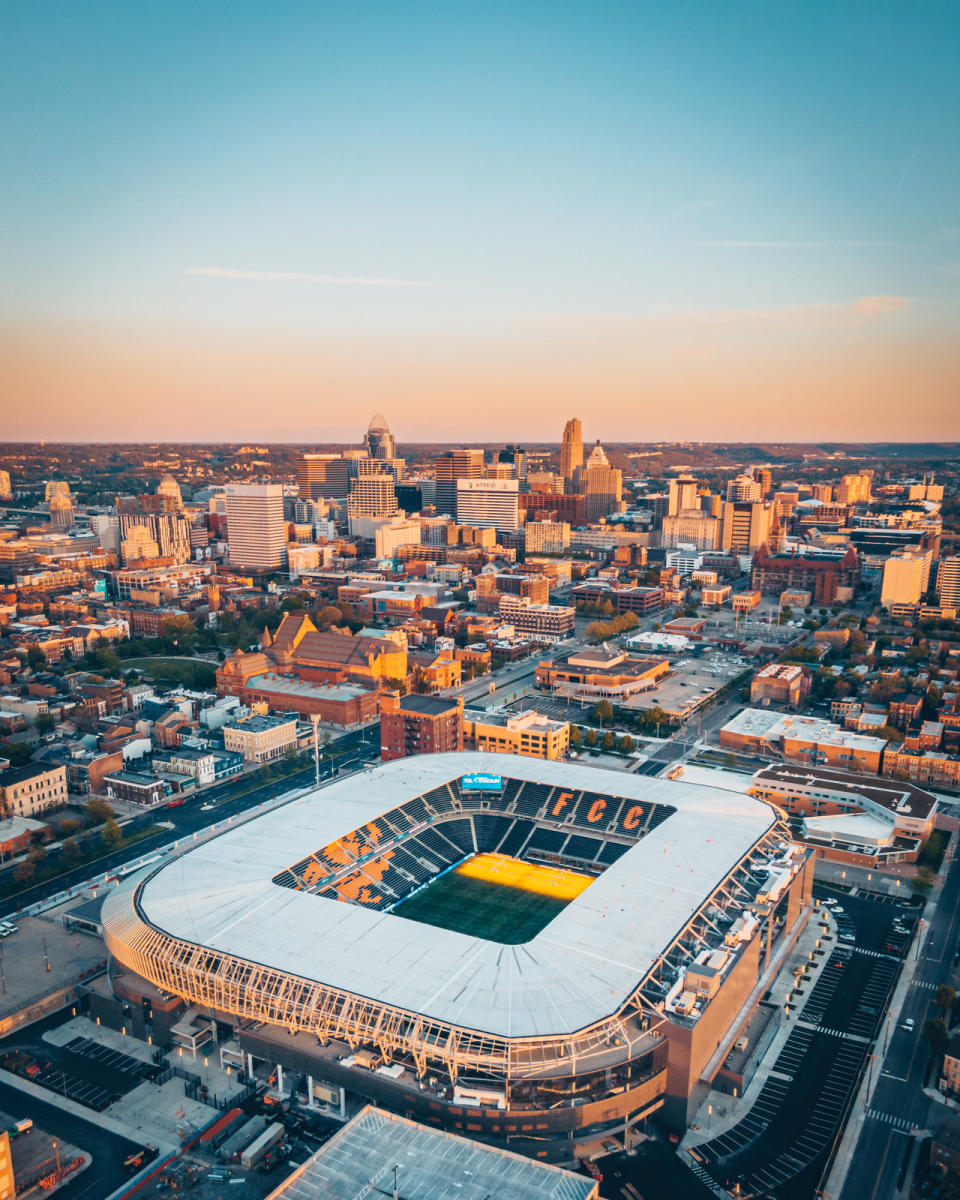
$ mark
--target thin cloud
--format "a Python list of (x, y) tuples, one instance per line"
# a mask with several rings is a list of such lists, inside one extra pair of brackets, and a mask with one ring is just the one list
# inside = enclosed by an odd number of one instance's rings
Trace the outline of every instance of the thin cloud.
[(348, 277), (309, 273), (239, 269), (216, 267), (199, 267), (187, 269), (184, 274), (188, 276), (195, 276), (260, 281), (288, 281), (340, 286), (371, 287), (400, 287), (404, 288), (431, 287), (432, 283), (426, 281), (371, 277)]
[(796, 249), (878, 248), (889, 247), (902, 247), (912, 245), (908, 243), (883, 241), (846, 240), (829, 242), (825, 241), (799, 241), (777, 240), (772, 241), (723, 239), (725, 240), (686, 240), (674, 241), (675, 245), (694, 247), (729, 248)]

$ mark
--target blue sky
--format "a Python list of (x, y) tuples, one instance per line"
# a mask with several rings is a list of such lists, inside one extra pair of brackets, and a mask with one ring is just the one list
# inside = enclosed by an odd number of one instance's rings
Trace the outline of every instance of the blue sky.
[[(292, 428), (307, 415), (311, 361), (317, 394), (332, 406), (329, 437), (354, 426), (377, 395), (401, 434), (467, 435), (463, 411), (438, 412), (439, 397), (458, 387), (494, 419), (522, 407), (541, 436), (553, 436), (551, 395), (610, 408), (603, 436), (643, 437), (631, 395), (658, 406), (655, 436), (690, 436), (658, 409), (703, 391), (679, 359), (704, 353), (729, 394), (743, 394), (743, 438), (778, 434), (757, 426), (779, 355), (783, 372), (821, 352), (862, 368), (838, 390), (833, 409), (869, 399), (891, 349), (946, 420), (959, 376), (950, 352), (960, 309), (960, 98), (957, 91), (960, 7), (943, 4), (182, 4), (142, 5), (8, 0), (0, 12), (0, 275), (0, 343), (21, 348), (11, 383), (17, 410), (9, 424), (24, 436), (57, 436), (38, 427), (35, 403), (74, 384), (87, 416), (136, 432), (119, 406), (135, 378), (175, 359), (192, 366), (168, 377), (170, 395), (208, 399), (211, 436), (235, 399), (239, 436), (266, 436), (249, 406), (250, 354), (259, 341)], [(142, 401), (163, 397), (158, 378)]]

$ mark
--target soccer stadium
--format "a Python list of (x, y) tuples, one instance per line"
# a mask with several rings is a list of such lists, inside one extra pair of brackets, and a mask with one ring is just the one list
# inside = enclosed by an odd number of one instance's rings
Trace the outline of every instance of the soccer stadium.
[(337, 781), (149, 867), (107, 897), (102, 917), (115, 983), (127, 997), (160, 993), (232, 1027), (246, 1056), (306, 1075), (416, 1118), (553, 1161), (567, 1161), (593, 1137), (622, 1137), (653, 1115), (682, 1128), (808, 917), (812, 870), (810, 852), (792, 844), (779, 811), (761, 799), (722, 788), (521, 757), (462, 753), (410, 757)]

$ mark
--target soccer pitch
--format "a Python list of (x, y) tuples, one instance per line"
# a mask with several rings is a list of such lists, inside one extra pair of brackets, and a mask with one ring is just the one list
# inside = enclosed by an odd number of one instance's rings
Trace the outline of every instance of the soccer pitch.
[(530, 940), (593, 881), (593, 877), (567, 870), (527, 863), (499, 854), (479, 854), (471, 857), (413, 896), (399, 903), (392, 911), (397, 915), (426, 924), (509, 945), (521, 944)]

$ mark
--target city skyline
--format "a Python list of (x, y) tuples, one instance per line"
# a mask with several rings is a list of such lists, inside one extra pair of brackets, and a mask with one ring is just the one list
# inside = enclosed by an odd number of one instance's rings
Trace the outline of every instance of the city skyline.
[(960, 288), (955, 11), (910, 5), (883, 11), (856, 3), (825, 13), (749, 4), (566, 11), (536, 4), (499, 9), (288, 6), (280, 19), (253, 6), (165, 6), (163, 20), (105, 1), (88, 7), (10, 5), (3, 15), (2, 134), (10, 181), (0, 202), (0, 370), (8, 437), (161, 438), (173, 428), (195, 436), (290, 440), (318, 428), (341, 441), (377, 409), (391, 409), (402, 438), (532, 437), (564, 411), (595, 409), (598, 436), (633, 440), (816, 439), (907, 438), (960, 435), (957, 406)]

